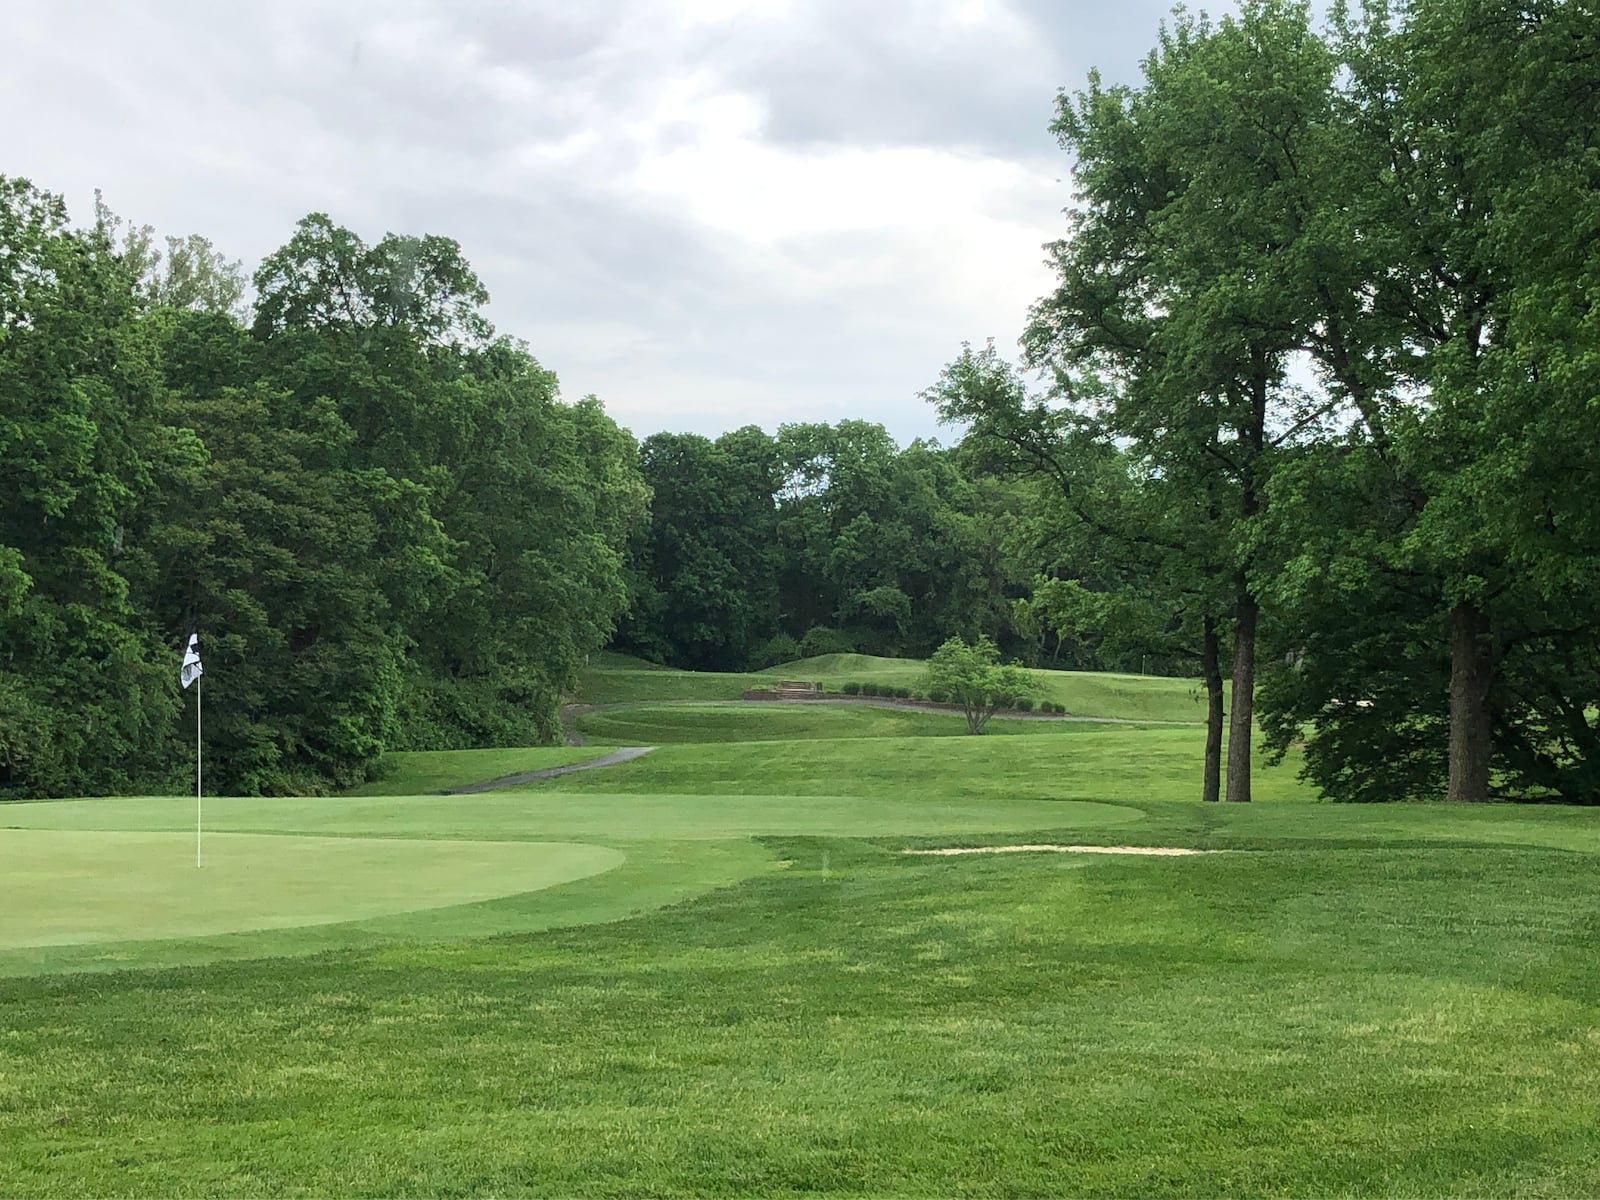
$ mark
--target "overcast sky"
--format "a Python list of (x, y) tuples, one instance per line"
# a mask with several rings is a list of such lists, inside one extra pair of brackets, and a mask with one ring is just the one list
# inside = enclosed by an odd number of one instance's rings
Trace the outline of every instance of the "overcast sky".
[(455, 237), (493, 295), (491, 317), (559, 374), (568, 397), (594, 392), (639, 437), (661, 429), (715, 433), (744, 424), (859, 417), (883, 422), (900, 440), (937, 433), (933, 415), (917, 397), (966, 339), (1013, 349), (1027, 306), (1050, 285), (1040, 246), (1060, 234), (1069, 191), (1064, 157), (1047, 130), (1057, 89), (1081, 87), (1091, 66), (1113, 80), (1133, 79), (1169, 5), (1163, 0), (287, 0), (244, 5), (152, 0), (2, 0), (0, 30), (8, 61), (0, 80), (0, 170), (65, 195), (77, 220), (88, 221), (95, 186), (119, 214), (168, 234), (201, 233), (252, 269), (308, 211), (324, 211), (371, 241), (388, 231)]

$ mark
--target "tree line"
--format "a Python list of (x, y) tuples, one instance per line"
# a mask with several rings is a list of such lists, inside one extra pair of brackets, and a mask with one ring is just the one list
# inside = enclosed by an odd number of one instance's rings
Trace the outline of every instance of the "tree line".
[(384, 750), (520, 744), (556, 736), (558, 701), (590, 654), (605, 645), (679, 667), (737, 671), (843, 650), (924, 658), (955, 636), (1031, 664), (1195, 675), (1208, 703), (1201, 796), (1247, 801), (1258, 724), (1273, 755), (1299, 749), (1309, 778), (1338, 800), (1523, 797), (1600, 803), (1600, 239), (1600, 27), (1591, 0), (1420, 0), (1335, 7), (1323, 25), (1291, 0), (1254, 0), (1220, 22), (1177, 13), (1131, 86), (1089, 85), (1058, 98), (1053, 124), (1078, 188), (1066, 235), (1048, 248), (1057, 281), (1032, 309), (1020, 364), (969, 346), (926, 392), (959, 440), (900, 445), (864, 420), (632, 438), (590, 397), (571, 404), (526, 347), (490, 328), (485, 288), (449, 238), (388, 235), (374, 244), (314, 213), (249, 277), (201, 237), (160, 239), (99, 207), (90, 229), (72, 228), (60, 200), (16, 178), (0, 184), (0, 796), (44, 796), (174, 785), (189, 761), (174, 667), (185, 636), (198, 628), (218, 700), (206, 719), (219, 791), (322, 792), (366, 779)]
[(563, 403), (554, 376), (482, 316), (487, 293), (450, 239), (391, 235), (372, 245), (320, 215), (308, 216), (254, 274), (254, 307), (243, 309), (244, 273), (200, 238), (156, 240), (100, 208), (91, 229), (72, 228), (61, 200), (19, 179), (0, 177), (0, 796), (47, 796), (163, 789), (189, 770), (191, 729), (175, 681), (180, 647), (198, 629), (207, 673), (208, 785), (222, 792), (319, 793), (365, 780), (384, 749), (529, 743), (555, 735), (557, 697), (627, 606), (624, 553), (648, 503), (634, 441), (592, 399)]
[[(1303, 744), (1307, 774), (1330, 796), (1356, 800), (1512, 796), (1600, 803), (1600, 434), (1600, 16), (1588, 0), (1421, 0), (1336, 7), (1320, 29), (1303, 3), (1257, 0), (1220, 22), (1178, 13), (1130, 86), (1090, 85), (1059, 98), (1053, 128), (1072, 160), (1078, 192), (1066, 237), (1049, 248), (1057, 284), (1034, 308), (1022, 347), (1041, 389), (990, 348), (964, 350), (929, 394), (994, 464), (1034, 481), (1062, 545), (1121, 564), (1139, 578), (1122, 603), (1156, 603), (1199, 645), (1211, 716), (1204, 795), (1249, 800), (1253, 716), (1275, 754)], [(1064, 590), (1053, 610), (1067, 623), (1085, 620), (1084, 597)], [(1221, 784), (1225, 671), (1230, 677), (1225, 792)]]
[(385, 751), (527, 744), (558, 737), (558, 703), (592, 653), (607, 645), (681, 667), (738, 671), (844, 649), (922, 657), (952, 634), (999, 636), (1011, 653), (1073, 666), (1117, 665), (1128, 648), (1056, 635), (1017, 609), (1049, 556), (1017, 545), (1019, 487), (930, 442), (899, 447), (882, 426), (860, 421), (739, 429), (715, 439), (662, 432), (637, 443), (593, 398), (563, 402), (555, 376), (484, 317), (488, 294), (452, 239), (389, 234), (374, 244), (314, 213), (250, 275), (200, 236), (161, 239), (98, 204), (91, 227), (72, 227), (61, 199), (20, 179), (0, 177), (0, 796), (29, 797), (175, 789), (190, 767), (192, 725), (175, 677), (181, 646), (198, 630), (207, 671), (207, 786), (233, 793), (325, 793), (368, 779)]

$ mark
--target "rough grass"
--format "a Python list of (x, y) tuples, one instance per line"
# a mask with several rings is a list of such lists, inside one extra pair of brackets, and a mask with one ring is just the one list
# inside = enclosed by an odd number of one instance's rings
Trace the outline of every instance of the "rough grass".
[[(1204, 697), (1199, 680), (1094, 672), (1039, 670), (1028, 671), (1040, 686), (1036, 697), (1062, 703), (1071, 714), (1139, 720), (1205, 721)], [(915, 688), (921, 683), (927, 665), (921, 660), (898, 659), (856, 654), (837, 654), (804, 659), (769, 669), (764, 675), (818, 681), (828, 690), (837, 690), (850, 680)]]
[(446, 789), (520, 773), (567, 765), (600, 756), (606, 752), (605, 748), (591, 745), (584, 747), (544, 747), (473, 750), (398, 752), (385, 755), (381, 764), (382, 777), (345, 793), (356, 796), (413, 795), (442, 792)]

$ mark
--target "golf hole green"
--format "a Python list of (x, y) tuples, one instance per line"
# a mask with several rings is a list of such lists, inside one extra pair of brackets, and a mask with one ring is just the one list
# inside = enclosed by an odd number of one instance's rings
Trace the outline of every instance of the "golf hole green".
[(0, 949), (212, 935), (248, 930), (317, 925), (485, 900), (552, 887), (620, 866), (625, 854), (612, 848), (575, 843), (503, 842), (207, 833), (203, 847), (203, 866), (196, 867), (193, 834), (0, 829), (0, 861), (5, 864), (7, 902), (0, 906)]

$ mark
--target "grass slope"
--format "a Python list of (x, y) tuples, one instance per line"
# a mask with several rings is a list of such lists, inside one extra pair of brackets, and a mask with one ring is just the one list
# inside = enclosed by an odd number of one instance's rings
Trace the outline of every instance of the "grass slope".
[(611, 653), (600, 653), (581, 674), (573, 699), (581, 703), (598, 704), (648, 700), (737, 700), (745, 690), (771, 687), (772, 677), (758, 674), (711, 673), (670, 669), (632, 657)]
[[(853, 654), (829, 655), (794, 661), (751, 674), (725, 674), (672, 670), (621, 655), (602, 654), (582, 673), (575, 700), (592, 704), (667, 700), (729, 700), (739, 698), (745, 690), (770, 688), (778, 678), (817, 682), (830, 691), (840, 690), (846, 682), (868, 682), (913, 688), (921, 685), (926, 664), (920, 660), (895, 659)], [(1038, 698), (1058, 701), (1074, 714), (1133, 720), (1203, 722), (1206, 713), (1198, 681), (1106, 673), (1037, 670), (1030, 672), (1039, 683)]]
[[(1062, 702), (1072, 714), (1138, 720), (1205, 721), (1204, 697), (1198, 680), (1093, 672), (1074, 672), (1039, 669), (1028, 672), (1040, 686), (1036, 698)], [(827, 690), (839, 690), (847, 681), (868, 682), (913, 688), (920, 686), (927, 665), (920, 660), (886, 658), (856, 654), (835, 654), (800, 660), (768, 669), (764, 675), (820, 682)]]
[(346, 794), (356, 796), (408, 795), (439, 793), (447, 789), (525, 772), (567, 765), (596, 757), (606, 752), (605, 748), (587, 747), (544, 747), (473, 750), (398, 752), (384, 755), (380, 779), (349, 790)]
[[(722, 701), (693, 704), (678, 703), (655, 705), (644, 703), (579, 715), (576, 728), (588, 738), (619, 744), (709, 743), (738, 741), (894, 737), (967, 736), (966, 719), (958, 712), (930, 712), (885, 706), (806, 702), (733, 705)], [(1058, 731), (1069, 722), (995, 718), (987, 726), (990, 735), (1029, 734)]]
[[(586, 718), (616, 717), (606, 730), (654, 737), (660, 748), (633, 763), (525, 786), (567, 792), (751, 793), (764, 791), (801, 795), (854, 795), (873, 800), (909, 796), (926, 801), (955, 796), (992, 803), (1024, 798), (1100, 801), (1190, 800), (1198, 797), (1205, 730), (1186, 726), (1146, 727), (1075, 722), (1013, 722), (1022, 736), (892, 736), (882, 726), (880, 709), (818, 706), (798, 714), (795, 721), (810, 721), (810, 713), (830, 713), (859, 725), (855, 734), (824, 741), (787, 736), (774, 741), (719, 741), (671, 745), (681, 708), (627, 709)], [(1275, 768), (1259, 763), (1254, 782), (1255, 795), (1262, 802), (1312, 799), (1312, 790), (1296, 778), (1296, 759)], [(760, 732), (738, 723), (723, 724), (715, 709), (705, 722), (714, 732)], [(933, 714), (898, 714), (888, 709), (888, 715), (925, 716), (929, 722), (961, 721)], [(774, 730), (793, 727), (780, 713), (774, 713)], [(767, 712), (767, 706), (751, 707), (757, 718)]]

